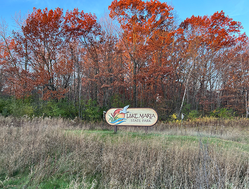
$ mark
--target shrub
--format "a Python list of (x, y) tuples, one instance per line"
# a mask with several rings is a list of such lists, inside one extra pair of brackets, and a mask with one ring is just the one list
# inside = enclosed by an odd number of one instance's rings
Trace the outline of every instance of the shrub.
[(102, 116), (103, 112), (101, 108), (97, 105), (97, 102), (91, 99), (90, 98), (85, 106), (85, 111), (83, 111), (83, 117), (85, 117), (85, 119), (89, 121), (100, 120)]
[[(8, 113), (8, 112), (12, 115), (16, 117), (20, 117), (26, 115), (30, 117), (32, 117), (34, 114), (34, 109), (30, 103), (25, 103), (23, 99), (11, 99), (7, 105), (5, 107), (7, 111), (7, 115)], [(9, 108), (6, 107), (8, 104)]]
[(189, 112), (188, 117), (190, 119), (198, 118), (200, 115), (198, 111), (197, 110), (193, 110)]
[(177, 120), (177, 114), (175, 113), (171, 115), (170, 116), (171, 120), (173, 121)]
[(210, 116), (216, 117), (219, 118), (232, 118), (234, 116), (235, 112), (234, 113), (232, 109), (220, 108), (221, 109), (217, 109), (211, 112), (210, 111)]

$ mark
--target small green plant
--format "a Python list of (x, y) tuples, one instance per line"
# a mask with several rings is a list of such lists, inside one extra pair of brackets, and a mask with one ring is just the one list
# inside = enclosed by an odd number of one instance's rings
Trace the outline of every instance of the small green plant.
[(0, 98), (0, 112), (2, 116), (6, 117), (10, 115), (11, 114), (11, 110), (10, 107), (12, 99), (8, 98), (10, 99)]
[(10, 114), (16, 117), (20, 117), (26, 115), (30, 117), (32, 117), (34, 114), (34, 110), (32, 106), (29, 102), (25, 103), (22, 99), (11, 99), (11, 101), (9, 105), (9, 110)]
[(170, 116), (171, 120), (173, 121), (177, 120), (177, 114), (175, 113), (171, 115)]
[(200, 115), (198, 111), (197, 110), (193, 110), (189, 112), (188, 117), (190, 119), (194, 119), (199, 117)]
[(84, 112), (82, 113), (86, 115), (82, 117), (84, 117), (89, 121), (100, 120), (102, 116), (102, 112), (100, 108), (97, 104), (97, 102), (91, 99), (89, 99), (85, 107), (86, 107)]
[(214, 110), (211, 112), (210, 111), (210, 116), (220, 118), (233, 118), (233, 117), (235, 113), (232, 109), (222, 108)]
[(57, 103), (53, 101), (49, 101), (41, 104), (43, 105), (41, 107), (37, 107), (38, 112), (37, 112), (40, 116), (41, 112), (45, 117), (49, 117), (49, 116), (53, 117), (57, 117), (63, 115), (64, 113), (64, 111), (58, 107)]

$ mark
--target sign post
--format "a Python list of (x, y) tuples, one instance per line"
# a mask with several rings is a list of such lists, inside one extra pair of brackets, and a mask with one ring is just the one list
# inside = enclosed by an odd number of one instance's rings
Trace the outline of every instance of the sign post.
[(114, 134), (118, 133), (117, 132), (117, 126), (114, 126)]
[(122, 108), (112, 108), (107, 111), (105, 115), (105, 117), (106, 121), (109, 125), (114, 126), (114, 133), (118, 132), (117, 131), (117, 126), (139, 126), (144, 127), (146, 128), (146, 132), (148, 131), (148, 127), (152, 126), (156, 124), (158, 120), (158, 115), (156, 111), (154, 109), (150, 108), (129, 108), (128, 109), (129, 105)]

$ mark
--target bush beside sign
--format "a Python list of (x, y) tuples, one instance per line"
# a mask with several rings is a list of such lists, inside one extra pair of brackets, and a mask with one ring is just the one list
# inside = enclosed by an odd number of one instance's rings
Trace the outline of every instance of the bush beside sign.
[(129, 106), (127, 106), (123, 108), (113, 108), (109, 109), (106, 113), (105, 118), (108, 124), (114, 126), (153, 126), (158, 120), (158, 115), (156, 111), (154, 109), (150, 108), (130, 108), (128, 109)]

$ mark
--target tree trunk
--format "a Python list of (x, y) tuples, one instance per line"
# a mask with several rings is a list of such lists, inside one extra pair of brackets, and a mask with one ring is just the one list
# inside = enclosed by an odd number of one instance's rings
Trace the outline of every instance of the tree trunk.
[(136, 63), (137, 62), (133, 61), (134, 66), (133, 70), (134, 68), (133, 73), (133, 106), (136, 107), (137, 107), (137, 91), (136, 84), (137, 86), (136, 71), (136, 66), (137, 68)]
[(192, 70), (193, 70), (194, 65), (194, 61), (193, 63), (188, 74), (185, 88), (184, 93), (181, 104), (178, 114), (178, 118), (180, 116), (183, 106), (183, 105), (185, 98), (188, 86), (189, 79), (191, 75)]

